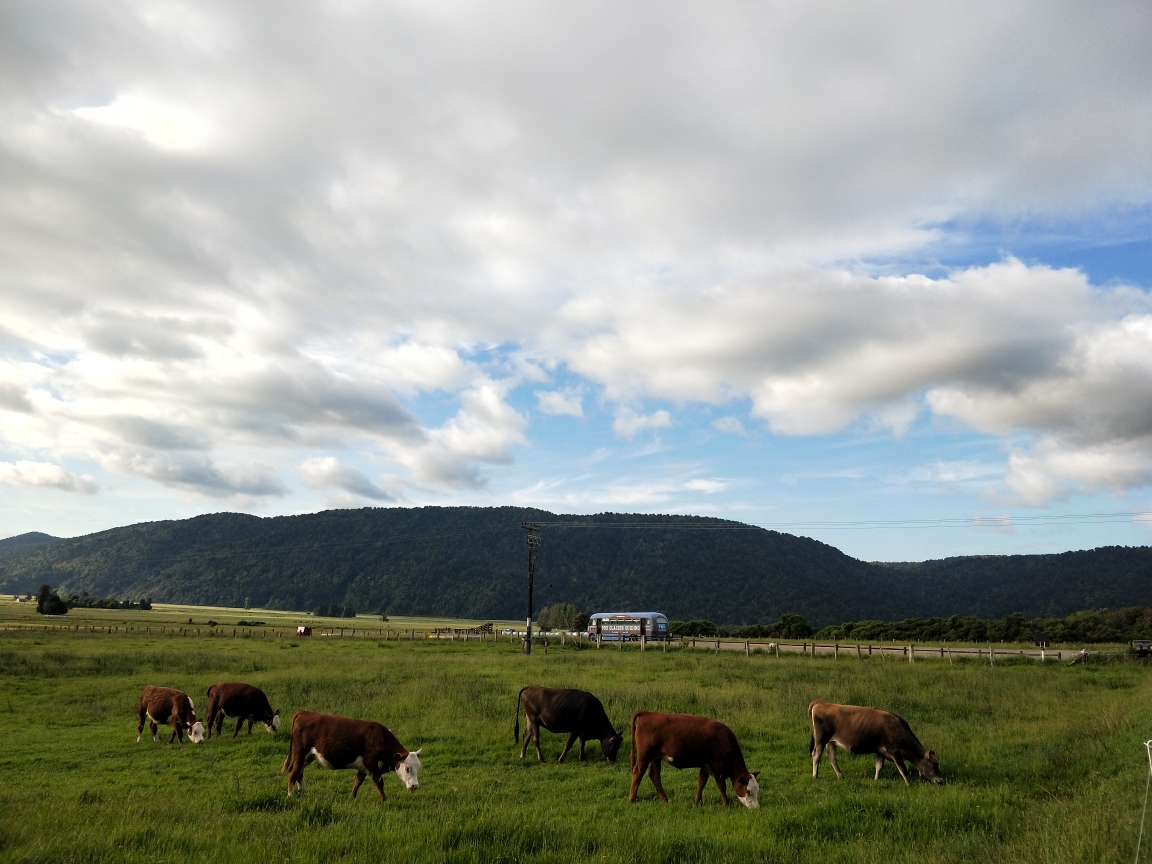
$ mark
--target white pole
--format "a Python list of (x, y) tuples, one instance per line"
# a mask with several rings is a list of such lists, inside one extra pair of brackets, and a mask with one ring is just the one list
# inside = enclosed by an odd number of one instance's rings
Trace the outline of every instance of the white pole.
[(1138, 864), (1143, 833), (1148, 797), (1149, 787), (1152, 786), (1152, 740), (1144, 742), (1146, 749), (1149, 762), (1149, 776), (1146, 782), (1146, 790), (1136, 852), (1135, 864)]

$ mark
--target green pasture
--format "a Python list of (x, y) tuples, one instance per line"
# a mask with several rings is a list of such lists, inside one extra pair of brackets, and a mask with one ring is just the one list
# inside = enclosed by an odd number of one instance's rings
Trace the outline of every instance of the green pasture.
[[(193, 638), (132, 632), (0, 631), (0, 861), (23, 862), (529, 862), (1091, 862), (1132, 861), (1148, 769), (1143, 741), (1152, 737), (1152, 669), (1124, 663), (1074, 667), (1037, 661), (904, 663), (682, 650), (663, 651), (566, 646), (524, 657), (514, 643), (308, 639)], [(628, 804), (627, 741), (617, 765), (606, 764), (594, 742), (587, 763), (521, 762), (511, 736), (517, 689), (531, 683), (584, 688), (598, 694), (620, 729), (636, 709), (690, 712), (722, 719), (736, 731), (751, 769), (761, 771), (761, 809), (722, 808), (713, 785), (694, 808), (695, 773), (663, 769), (671, 804), (660, 804), (646, 779), (638, 803)], [(410, 794), (389, 774), (384, 805), (369, 784), (351, 801), (353, 773), (307, 768), (307, 796), (289, 799), (280, 769), (287, 751), (287, 721), (280, 733), (215, 737), (201, 745), (136, 742), (136, 700), (146, 684), (174, 686), (190, 694), (203, 717), (207, 686), (228, 679), (259, 684), (286, 718), (303, 708), (380, 720), (410, 748), (423, 747), (420, 791)], [(890, 765), (874, 784), (871, 757), (840, 757), (847, 779), (837, 782), (825, 761), (818, 780), (810, 776), (805, 708), (812, 698), (890, 708), (905, 716), (924, 743), (937, 751), (947, 785), (903, 784)], [(545, 756), (555, 759), (563, 739), (545, 733)], [(136, 622), (151, 612), (100, 612)], [(4, 604), (4, 620), (25, 615)]]

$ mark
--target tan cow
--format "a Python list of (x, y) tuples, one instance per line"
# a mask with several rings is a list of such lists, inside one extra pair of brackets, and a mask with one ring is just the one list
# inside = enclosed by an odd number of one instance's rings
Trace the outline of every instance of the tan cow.
[(628, 801), (635, 801), (638, 788), (646, 771), (661, 800), (667, 804), (669, 798), (662, 787), (660, 775), (662, 761), (678, 769), (697, 768), (699, 772), (695, 804), (701, 804), (703, 790), (709, 776), (713, 776), (724, 806), (730, 804), (726, 792), (726, 779), (733, 780), (733, 791), (742, 804), (750, 808), (758, 808), (758, 772), (749, 772), (737, 740), (732, 730), (723, 723), (699, 716), (638, 711), (632, 717), (632, 747), (630, 756), (632, 780)]
[(188, 730), (190, 740), (194, 743), (200, 743), (204, 737), (203, 725), (197, 721), (192, 700), (183, 692), (168, 687), (147, 686), (141, 695), (138, 707), (138, 730), (137, 743), (140, 742), (146, 719), (150, 722), (153, 740), (158, 742), (158, 724), (172, 725), (173, 731), (168, 744), (178, 738), (182, 745), (184, 729)]
[(891, 712), (871, 707), (844, 705), (812, 700), (808, 709), (811, 734), (810, 744), (813, 778), (817, 777), (820, 754), (824, 751), (838, 778), (844, 778), (837, 764), (835, 752), (837, 746), (851, 754), (875, 754), (874, 780), (878, 778), (885, 759), (893, 762), (905, 783), (910, 784), (904, 761), (910, 761), (924, 778), (938, 784), (943, 783), (935, 753), (923, 747), (903, 718)]

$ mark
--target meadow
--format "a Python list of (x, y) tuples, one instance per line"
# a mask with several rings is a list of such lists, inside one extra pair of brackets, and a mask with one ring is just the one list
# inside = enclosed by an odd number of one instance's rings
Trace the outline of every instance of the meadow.
[[(512, 862), (974, 862), (1131, 862), (1149, 768), (1142, 741), (1152, 737), (1152, 676), (1148, 667), (1122, 663), (1075, 667), (1034, 661), (901, 663), (683, 650), (645, 652), (556, 645), (526, 658), (514, 643), (327, 639), (193, 638), (142, 633), (0, 632), (0, 861), (25, 862)], [(584, 688), (598, 694), (619, 729), (640, 708), (701, 714), (719, 718), (735, 729), (752, 770), (761, 770), (761, 809), (723, 808), (713, 785), (694, 808), (695, 771), (663, 770), (671, 804), (661, 804), (646, 779), (636, 804), (628, 804), (627, 739), (617, 765), (606, 764), (593, 741), (586, 763), (520, 760), (512, 731), (517, 690), (530, 683)], [(201, 745), (153, 743), (147, 734), (136, 744), (136, 704), (143, 686), (162, 683), (190, 693), (202, 718), (209, 684), (240, 679), (261, 686), (286, 718), (302, 708), (380, 720), (409, 748), (423, 747), (419, 792), (409, 793), (389, 774), (383, 805), (369, 783), (355, 800), (349, 798), (354, 772), (307, 768), (308, 795), (288, 799), (281, 767), (288, 748), (287, 730), (215, 737)], [(871, 757), (840, 757), (846, 780), (837, 781), (825, 760), (818, 779), (811, 777), (805, 709), (812, 698), (885, 707), (902, 714), (938, 757), (947, 785), (903, 784), (890, 764), (874, 783)], [(85, 621), (157, 622), (150, 612), (84, 610)], [(544, 757), (555, 760), (564, 739), (544, 732)], [(0, 620), (29, 619), (27, 610), (2, 605)], [(188, 610), (168, 609), (175, 620)]]

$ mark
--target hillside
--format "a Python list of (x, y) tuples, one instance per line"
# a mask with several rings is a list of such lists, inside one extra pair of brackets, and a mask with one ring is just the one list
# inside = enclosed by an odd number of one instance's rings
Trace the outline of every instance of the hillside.
[(636, 515), (560, 516), (531, 508), (428, 508), (339, 510), (299, 516), (266, 518), (227, 513), (129, 526), (82, 537), (28, 545), (0, 546), (0, 592), (30, 591), (45, 582), (76, 593), (177, 602), (311, 609), (321, 604), (349, 604), (361, 611), (482, 618), (515, 618), (523, 616), (526, 557), (522, 520), (597, 527), (545, 527), (537, 571), (535, 607), (568, 601), (583, 609), (657, 608), (674, 618), (703, 618), (733, 624), (773, 621), (783, 612), (797, 612), (817, 626), (851, 620), (958, 614), (997, 617), (1019, 610), (1027, 615), (1063, 615), (1084, 608), (1148, 604), (1152, 559), (1149, 549), (1120, 547), (1047, 556), (986, 556), (907, 564), (871, 564), (853, 559), (825, 543), (710, 518)]

